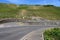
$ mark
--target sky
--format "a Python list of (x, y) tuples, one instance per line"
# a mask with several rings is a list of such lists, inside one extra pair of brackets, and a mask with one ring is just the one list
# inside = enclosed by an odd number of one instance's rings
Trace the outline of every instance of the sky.
[(0, 0), (0, 2), (6, 2), (18, 4), (38, 4), (43, 5), (50, 4), (51, 5), (60, 6), (60, 0)]

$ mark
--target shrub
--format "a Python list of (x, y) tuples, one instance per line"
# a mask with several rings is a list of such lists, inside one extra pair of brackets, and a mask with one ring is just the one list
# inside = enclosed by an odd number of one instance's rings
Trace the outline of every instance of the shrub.
[(46, 30), (44, 33), (44, 40), (60, 40), (60, 28), (51, 28), (53, 29)]

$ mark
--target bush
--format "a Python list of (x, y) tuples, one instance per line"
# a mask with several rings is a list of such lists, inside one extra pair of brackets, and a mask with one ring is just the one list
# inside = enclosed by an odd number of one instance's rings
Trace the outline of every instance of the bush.
[(44, 40), (60, 40), (60, 28), (51, 28), (53, 29), (46, 30), (44, 33)]

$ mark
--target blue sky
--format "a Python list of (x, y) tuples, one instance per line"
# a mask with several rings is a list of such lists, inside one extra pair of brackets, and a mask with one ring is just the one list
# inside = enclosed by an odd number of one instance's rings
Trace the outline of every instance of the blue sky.
[(42, 4), (40, 5), (50, 4), (58, 6), (60, 6), (60, 0), (0, 0), (0, 2), (8, 2), (18, 4)]

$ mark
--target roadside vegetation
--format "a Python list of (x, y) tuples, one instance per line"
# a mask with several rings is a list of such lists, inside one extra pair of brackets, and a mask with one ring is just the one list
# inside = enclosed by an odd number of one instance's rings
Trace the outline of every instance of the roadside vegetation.
[[(0, 18), (21, 18), (22, 20), (23, 17), (27, 19), (32, 16), (35, 17), (40, 17), (48, 19), (53, 20), (57, 19), (58, 21), (60, 18), (60, 7), (57, 7), (53, 5), (21, 5), (23, 4), (20, 5), (12, 4), (0, 3)], [(26, 10), (25, 15), (24, 12), (22, 10)], [(23, 12), (23, 16), (22, 14)]]
[(50, 28), (52, 29), (45, 30), (44, 34), (43, 32), (44, 38), (44, 40), (60, 40), (60, 28)]

